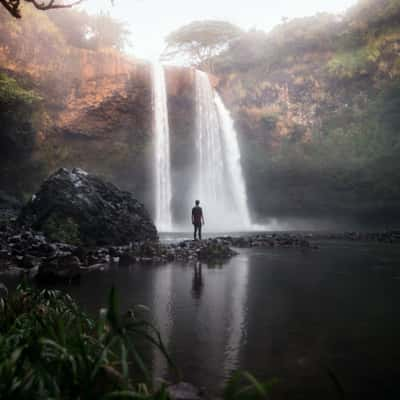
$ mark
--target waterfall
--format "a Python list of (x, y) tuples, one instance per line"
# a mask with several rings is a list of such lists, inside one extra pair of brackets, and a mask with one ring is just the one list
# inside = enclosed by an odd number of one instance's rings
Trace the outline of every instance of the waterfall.
[(198, 156), (197, 169), (194, 179), (193, 197), (199, 198), (204, 210), (207, 230), (221, 231), (244, 230), (249, 229), (251, 225), (250, 221), (245, 184), (240, 161), (240, 151), (236, 134), (231, 117), (218, 94), (213, 90), (207, 74), (201, 71), (196, 71), (195, 79), (196, 89), (196, 139)]
[(155, 223), (159, 231), (170, 231), (172, 228), (171, 205), (171, 175), (170, 152), (170, 138), (168, 116), (167, 96), (165, 80), (165, 74), (163, 66), (158, 63), (154, 63), (152, 68), (153, 92), (154, 122), (153, 120), (155, 144), (154, 155), (155, 174), (154, 178), (155, 184)]

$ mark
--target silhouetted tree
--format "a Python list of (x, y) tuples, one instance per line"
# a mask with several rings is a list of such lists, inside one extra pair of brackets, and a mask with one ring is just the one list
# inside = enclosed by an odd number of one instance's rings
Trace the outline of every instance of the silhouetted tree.
[(210, 20), (206, 21), (196, 21), (184, 26), (168, 35), (166, 39), (167, 47), (163, 55), (163, 59), (185, 58), (190, 64), (200, 66), (212, 71), (212, 58), (220, 53), (228, 47), (232, 41), (242, 35), (242, 30), (236, 26), (226, 21)]

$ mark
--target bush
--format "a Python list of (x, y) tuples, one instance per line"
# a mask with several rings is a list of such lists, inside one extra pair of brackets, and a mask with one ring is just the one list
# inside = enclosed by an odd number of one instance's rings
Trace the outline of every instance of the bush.
[(48, 238), (53, 241), (58, 241), (76, 245), (80, 243), (80, 231), (79, 224), (75, 222), (73, 218), (69, 217), (64, 217), (54, 214), (47, 219), (42, 228), (43, 231)]

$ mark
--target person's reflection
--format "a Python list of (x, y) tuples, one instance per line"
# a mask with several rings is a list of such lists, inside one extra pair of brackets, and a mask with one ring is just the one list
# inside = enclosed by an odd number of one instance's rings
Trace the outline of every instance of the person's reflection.
[(201, 262), (197, 262), (194, 266), (194, 272), (192, 286), (192, 294), (193, 298), (199, 299), (201, 297), (204, 285), (202, 275), (202, 266)]

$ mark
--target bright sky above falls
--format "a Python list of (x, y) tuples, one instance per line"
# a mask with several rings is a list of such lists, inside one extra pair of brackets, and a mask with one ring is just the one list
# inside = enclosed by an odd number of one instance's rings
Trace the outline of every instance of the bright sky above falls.
[(164, 38), (167, 34), (183, 25), (195, 20), (214, 19), (225, 20), (233, 23), (246, 30), (252, 28), (262, 29), (268, 31), (273, 27), (281, 22), (282, 17), (292, 18), (310, 16), (320, 12), (340, 13), (356, 3), (356, 0), (335, 0), (331, 1), (311, 0), (244, 0), (115, 0), (115, 5), (111, 6), (109, 0), (88, 0), (84, 8), (91, 12), (109, 11), (112, 16), (127, 23), (132, 33), (133, 50), (136, 57), (151, 59), (157, 58), (164, 48)]

